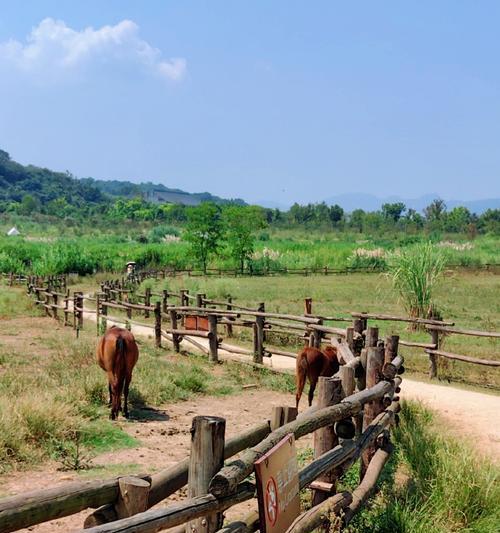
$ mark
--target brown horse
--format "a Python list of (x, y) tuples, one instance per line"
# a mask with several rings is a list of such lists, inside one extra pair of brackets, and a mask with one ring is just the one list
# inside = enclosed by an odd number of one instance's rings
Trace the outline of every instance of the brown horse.
[(331, 377), (339, 370), (339, 365), (336, 348), (332, 346), (326, 346), (322, 351), (316, 348), (308, 347), (304, 348), (298, 355), (296, 361), (296, 383), (297, 387), (296, 398), (296, 404), (297, 410), (307, 377), (309, 378), (310, 387), (308, 396), (309, 406), (311, 406), (318, 379), (320, 376)]
[(131, 332), (125, 329), (115, 326), (111, 326), (101, 338), (98, 343), (96, 352), (98, 365), (107, 372), (108, 380), (108, 386), (110, 398), (109, 402), (111, 409), (110, 418), (114, 420), (121, 409), (121, 396), (123, 390), (124, 398), (124, 403), (123, 414), (127, 419), (129, 415), (127, 403), (130, 383), (133, 369), (138, 359), (139, 352), (135, 339)]

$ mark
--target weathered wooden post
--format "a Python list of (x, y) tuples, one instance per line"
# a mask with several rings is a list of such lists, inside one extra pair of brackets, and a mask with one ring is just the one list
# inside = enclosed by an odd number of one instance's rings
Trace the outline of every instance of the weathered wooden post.
[(101, 308), (100, 310), (101, 305), (100, 300), (101, 296), (98, 292), (96, 295), (96, 335), (99, 336), (100, 334), (100, 316)]
[[(197, 416), (193, 418), (191, 430), (191, 447), (188, 480), (188, 498), (205, 495), (208, 491), (210, 480), (223, 466), (224, 461), (225, 419), (220, 417), (204, 416)], [(223, 519), (222, 513), (216, 513), (190, 521), (186, 525), (186, 533), (213, 533), (222, 527)]]
[[(256, 320), (254, 326), (254, 354), (253, 361), (256, 363), (263, 364), (264, 346), (264, 333), (265, 317), (257, 315)], [(265, 307), (265, 303), (260, 303), (258, 307), (258, 312), (264, 312)]]
[[(170, 317), (171, 330), (176, 330), (178, 326), (177, 317), (177, 313), (174, 309), (169, 311)], [(179, 335), (173, 331), (172, 332), (172, 340), (174, 349), (177, 354), (180, 350), (180, 344)]]
[(352, 326), (346, 328), (346, 342), (353, 354), (355, 353), (354, 344), (354, 329)]
[(208, 315), (209, 329), (209, 361), (213, 363), (218, 363), (218, 348), (217, 325), (217, 315), (210, 314)]
[[(318, 381), (318, 400), (317, 405), (319, 409), (339, 403), (342, 399), (342, 383), (339, 377), (320, 377)], [(314, 489), (312, 506), (315, 506), (327, 499), (331, 495), (335, 493), (336, 487), (335, 483), (336, 477), (334, 471), (330, 471), (317, 478), (310, 487)], [(338, 444), (338, 439), (334, 430), (334, 424), (320, 429), (314, 432), (314, 458), (316, 459), (333, 448)]]
[(312, 298), (310, 297), (304, 299), (304, 313), (306, 316), (312, 314)]
[(146, 308), (144, 314), (145, 319), (150, 317), (150, 312), (149, 308), (151, 305), (151, 288), (147, 287), (145, 290), (145, 304)]
[(78, 295), (78, 304), (79, 309), (78, 314), (78, 323), (79, 329), (83, 329), (84, 311), (83, 312), (84, 304), (84, 299), (83, 292), (79, 292)]
[(69, 306), (69, 295), (70, 297), (69, 289), (65, 289), (64, 308), (64, 326), (68, 326)]
[[(226, 324), (226, 333), (228, 337), (232, 337), (233, 335), (233, 327), (231, 323), (229, 322), (232, 320), (231, 317), (227, 317), (228, 322)], [(229, 296), (227, 299), (227, 304), (226, 309), (229, 311), (233, 310), (232, 309), (232, 297)]]
[(298, 411), (296, 407), (280, 406), (273, 406), (272, 411), (270, 423), (271, 431), (273, 431), (282, 426), (290, 422), (294, 421), (297, 417)]
[(53, 316), (57, 321), (58, 319), (58, 294), (54, 292), (52, 295), (53, 301), (53, 308), (52, 306), (53, 312)]
[(392, 335), (387, 337), (386, 336), (385, 346), (384, 363), (389, 363), (398, 355), (399, 335)]
[(50, 309), (50, 296), (48, 291), (46, 291), (45, 294), (45, 304), (44, 304), (46, 316), (51, 316)]
[[(188, 299), (189, 290), (187, 289), (180, 289), (180, 304), (182, 307), (190, 305), (189, 304), (189, 297)], [(181, 323), (182, 327), (184, 327), (185, 321), (185, 316), (183, 313), (181, 316)]]
[(167, 313), (168, 299), (168, 290), (166, 289), (165, 288), (162, 292), (163, 295), (162, 300), (162, 309), (163, 313)]
[[(437, 362), (437, 358), (439, 357), (434, 354), (429, 354), (429, 376), (431, 380), (437, 377), (437, 370), (438, 369)], [(439, 330), (430, 329), (431, 339), (431, 343), (435, 345), (435, 350), (439, 350)]]
[[(367, 348), (366, 384), (367, 389), (375, 386), (380, 380), (381, 375), (384, 362), (384, 347), (381, 346)], [(383, 399), (377, 399), (364, 405), (363, 430), (374, 420), (377, 415), (381, 413), (384, 409)], [(375, 445), (371, 445), (362, 453), (361, 460), (360, 478), (362, 481), (369, 463), (375, 452)]]
[(203, 294), (201, 293), (197, 293), (196, 296), (196, 307), (201, 308), (203, 307)]
[(156, 348), (160, 348), (161, 346), (161, 304), (159, 301), (155, 303), (155, 308), (154, 312), (155, 318), (155, 344)]
[(104, 293), (101, 300), (101, 308), (102, 322), (101, 331), (106, 331), (107, 329), (107, 320), (106, 318), (108, 314), (108, 308), (106, 304), (107, 304), (109, 296), (109, 292), (104, 292)]
[(148, 499), (150, 488), (150, 482), (143, 479), (131, 476), (127, 476), (118, 479), (119, 487), (119, 492), (118, 499), (114, 506), (118, 519), (126, 518), (145, 511), (148, 509)]

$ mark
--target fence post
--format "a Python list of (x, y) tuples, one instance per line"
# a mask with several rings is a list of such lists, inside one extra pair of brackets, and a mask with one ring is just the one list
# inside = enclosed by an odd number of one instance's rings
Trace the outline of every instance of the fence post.
[[(176, 331), (177, 327), (177, 313), (174, 309), (169, 311), (170, 317), (171, 329)], [(180, 350), (180, 344), (179, 335), (176, 333), (172, 332), (172, 340), (174, 349), (177, 354)]]
[(217, 316), (213, 314), (208, 314), (209, 330), (209, 361), (213, 363), (218, 363), (218, 348), (217, 325)]
[[(318, 401), (317, 405), (319, 409), (339, 403), (342, 399), (342, 383), (340, 379), (336, 377), (320, 377), (318, 381)], [(334, 448), (338, 443), (338, 439), (335, 433), (333, 424), (320, 429), (314, 432), (314, 458), (317, 459), (326, 452)], [(327, 499), (329, 495), (334, 494), (336, 489), (335, 482), (336, 476), (334, 471), (330, 471), (317, 478), (318, 482), (327, 484), (321, 489), (317, 488), (319, 484), (311, 484), (315, 489), (313, 493), (312, 504), (313, 506), (317, 505)]]
[(304, 311), (305, 315), (308, 315), (312, 314), (312, 298), (310, 297), (304, 299)]
[[(149, 287), (145, 289), (145, 305), (148, 307), (151, 305), (151, 287), (150, 289)], [(144, 316), (145, 318), (149, 318), (150, 316), (150, 312), (148, 308), (147, 309), (145, 309)]]
[(100, 295), (98, 292), (96, 295), (96, 335), (99, 336), (100, 334), (100, 311), (101, 313), (100, 306)]
[(155, 318), (155, 344), (156, 348), (160, 348), (161, 346), (161, 304), (159, 301), (155, 303), (155, 308), (154, 312)]
[[(367, 354), (366, 377), (366, 387), (371, 388), (379, 382), (384, 362), (384, 346), (378, 346), (376, 347), (367, 347)], [(383, 399), (377, 399), (364, 405), (363, 430), (374, 420), (376, 416), (384, 410)], [(373, 444), (366, 449), (362, 454), (361, 458), (360, 479), (362, 481), (369, 463), (375, 452), (375, 445)]]
[(203, 296), (205, 296), (201, 293), (197, 293), (196, 296), (196, 307), (201, 308), (203, 307)]
[(51, 316), (50, 309), (50, 297), (47, 289), (44, 296), (45, 300), (45, 305), (44, 305), (46, 316)]
[[(260, 316), (256, 316), (256, 320), (254, 326), (254, 354), (253, 361), (256, 363), (263, 364), (264, 346), (264, 331), (265, 317)], [(264, 308), (264, 303), (260, 303), (258, 307), (258, 311), (263, 312), (265, 307)]]
[(103, 299), (104, 301), (101, 306), (102, 324), (102, 328), (105, 332), (107, 328), (107, 321), (106, 317), (108, 313), (108, 309), (106, 303), (108, 301), (109, 297), (109, 293), (105, 291), (103, 295)]
[(162, 292), (163, 296), (162, 301), (162, 310), (165, 314), (167, 312), (168, 300), (168, 290), (166, 289), (165, 288)]
[[(437, 378), (437, 356), (434, 354), (429, 354), (429, 375), (430, 379)], [(436, 345), (435, 349), (439, 351), (439, 332), (436, 330), (430, 330), (431, 338), (431, 342)]]
[[(189, 304), (189, 299), (187, 295), (190, 291), (186, 289), (180, 289), (180, 305), (183, 306), (188, 306)], [(184, 328), (185, 319), (185, 315), (183, 313), (181, 316), (181, 324)]]
[(84, 320), (83, 312), (84, 300), (83, 296), (83, 292), (79, 292), (78, 295), (78, 299), (79, 303), (78, 308), (79, 306), (78, 317), (78, 323), (79, 329), (83, 329), (83, 318)]
[[(225, 419), (220, 417), (204, 416), (197, 416), (193, 418), (191, 430), (191, 446), (188, 479), (188, 499), (207, 494), (210, 481), (215, 474), (222, 468), (224, 463)], [(186, 524), (186, 533), (214, 533), (222, 527), (223, 519), (222, 513), (215, 513), (191, 521)]]
[(399, 335), (391, 335), (386, 338), (385, 345), (384, 363), (389, 363), (398, 355)]
[[(226, 325), (226, 333), (228, 337), (232, 337), (233, 335), (233, 325), (228, 322)], [(231, 311), (232, 309), (232, 304), (231, 306), (232, 301), (232, 297), (229, 296), (227, 299), (228, 302), (226, 307), (228, 311)], [(228, 317), (228, 321), (232, 320), (231, 317)]]
[(53, 312), (53, 319), (54, 317), (57, 321), (58, 319), (58, 307), (57, 309), (58, 303), (58, 295), (55, 293), (52, 294), (53, 300), (53, 308), (52, 306)]
[(270, 423), (271, 431), (273, 431), (286, 424), (295, 420), (297, 416), (298, 412), (297, 407), (279, 406), (273, 406), (272, 411)]
[(68, 312), (69, 300), (68, 302), (69, 296), (69, 292), (66, 288), (65, 290), (64, 305), (64, 312), (63, 310), (64, 316), (64, 326), (67, 326), (68, 324)]
[(142, 512), (146, 511), (148, 507), (148, 499), (150, 488), (150, 482), (143, 479), (131, 476), (127, 476), (119, 479), (119, 492), (118, 499), (115, 505), (115, 509), (118, 519), (126, 518)]

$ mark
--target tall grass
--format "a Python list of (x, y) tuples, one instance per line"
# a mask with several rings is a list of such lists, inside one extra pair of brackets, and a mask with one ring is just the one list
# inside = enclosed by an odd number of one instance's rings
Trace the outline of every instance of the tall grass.
[(389, 274), (392, 280), (393, 284), (410, 316), (424, 318), (430, 317), (433, 313), (433, 292), (443, 272), (445, 264), (444, 257), (431, 242), (427, 242), (413, 246), (392, 255), (389, 267)]
[[(497, 467), (477, 457), (474, 450), (443, 433), (432, 413), (420, 404), (414, 402), (402, 403), (401, 422), (393, 434), (396, 452), (387, 469), (389, 476), (382, 480), (381, 493), (369, 508), (362, 512), (348, 529), (352, 533), (447, 533), (456, 532), (497, 533), (500, 529), (500, 471)], [(390, 475), (395, 473), (397, 466), (398, 476)]]

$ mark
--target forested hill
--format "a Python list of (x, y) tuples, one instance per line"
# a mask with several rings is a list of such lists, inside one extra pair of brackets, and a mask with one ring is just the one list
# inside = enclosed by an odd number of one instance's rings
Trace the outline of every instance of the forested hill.
[(182, 203), (186, 205), (198, 205), (199, 203), (208, 201), (218, 204), (230, 204), (246, 205), (242, 199), (223, 199), (208, 192), (198, 193), (190, 193), (179, 189), (169, 188), (161, 184), (155, 184), (148, 182), (138, 184), (127, 181), (109, 180), (96, 180), (89, 178), (81, 180), (97, 188), (102, 192), (113, 197), (123, 197), (128, 198), (143, 197), (145, 200), (158, 203), (166, 202), (175, 203)]
[(136, 184), (126, 181), (113, 181), (97, 180), (90, 178), (78, 179), (68, 173), (62, 173), (31, 165), (22, 165), (12, 160), (6, 151), (0, 150), (0, 202), (4, 204), (19, 204), (23, 202), (33, 204), (25, 207), (30, 211), (55, 201), (69, 206), (80, 207), (90, 207), (102, 204), (108, 204), (118, 198), (135, 198), (139, 197), (150, 202), (159, 203), (176, 203), (188, 205), (197, 205), (205, 201), (209, 201), (220, 204), (233, 203), (244, 205), (243, 200), (226, 200), (208, 193), (190, 193), (175, 189), (170, 189), (160, 184), (146, 183)]
[(56, 172), (43, 168), (30, 165), (24, 166), (12, 160), (7, 152), (0, 150), (0, 201), (8, 203), (20, 203), (27, 198), (36, 203), (45, 204), (55, 200), (63, 200), (69, 204), (79, 207), (85, 204), (97, 204), (106, 202), (105, 196), (98, 188), (87, 182), (81, 181), (66, 173)]

